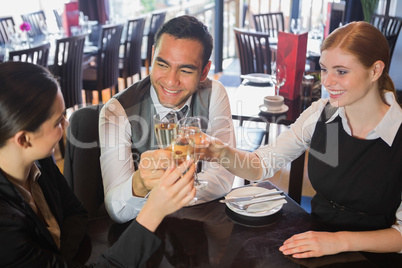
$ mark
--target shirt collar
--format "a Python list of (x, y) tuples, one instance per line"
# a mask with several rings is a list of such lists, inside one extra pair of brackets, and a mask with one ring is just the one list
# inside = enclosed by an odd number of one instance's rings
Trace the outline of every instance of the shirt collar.
[[(366, 139), (373, 139), (380, 138), (384, 140), (389, 146), (391, 146), (400, 127), (402, 123), (402, 110), (400, 106), (396, 100), (394, 93), (388, 91), (385, 95), (385, 99), (387, 103), (390, 107), (378, 125), (367, 135)], [(350, 135), (352, 134), (348, 125), (344, 107), (340, 107), (325, 123), (329, 123), (333, 121), (338, 115), (341, 117), (344, 129)]]
[[(168, 108), (164, 106), (160, 103), (156, 93), (156, 91), (152, 85), (151, 86), (150, 93), (152, 101), (156, 110), (156, 113), (160, 113), (165, 116), (166, 115), (170, 112), (172, 111), (176, 112), (179, 111), (171, 108)], [(192, 98), (192, 94), (187, 100), (183, 106), (183, 107), (179, 108), (181, 109), (185, 106), (191, 107), (190, 106)]]

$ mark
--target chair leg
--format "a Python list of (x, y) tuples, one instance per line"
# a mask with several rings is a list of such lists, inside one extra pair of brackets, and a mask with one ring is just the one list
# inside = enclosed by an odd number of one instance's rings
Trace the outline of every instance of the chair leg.
[(99, 104), (103, 103), (102, 96), (102, 90), (99, 90), (98, 93), (98, 102)]
[(146, 73), (148, 77), (149, 73), (150, 63), (148, 59), (146, 59), (145, 62)]
[(86, 103), (88, 104), (92, 104), (92, 98), (93, 100), (92, 91), (86, 90), (85, 93)]
[(64, 137), (62, 137), (59, 141), (59, 146), (61, 157), (64, 159), (65, 154), (65, 150)]

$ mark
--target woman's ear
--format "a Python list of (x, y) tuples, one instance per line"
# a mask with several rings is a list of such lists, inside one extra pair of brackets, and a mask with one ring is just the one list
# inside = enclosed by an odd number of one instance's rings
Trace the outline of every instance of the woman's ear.
[(26, 131), (19, 131), (14, 135), (13, 139), (16, 145), (20, 146), (24, 148), (27, 148), (31, 146), (30, 141), (30, 137)]
[(379, 60), (375, 62), (372, 67), (372, 81), (374, 81), (378, 80), (381, 76), (384, 70), (385, 66), (384, 62), (380, 60)]

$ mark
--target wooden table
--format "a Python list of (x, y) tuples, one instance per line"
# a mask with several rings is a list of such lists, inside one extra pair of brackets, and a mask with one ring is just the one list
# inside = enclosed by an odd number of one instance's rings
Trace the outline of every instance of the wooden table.
[[(361, 267), (402, 267), (402, 255), (396, 253), (388, 254), (378, 254), (359, 252), (348, 252), (335, 255), (299, 260), (283, 255), (278, 249), (286, 239), (295, 234), (309, 230), (326, 230), (326, 226), (317, 222), (293, 200), (287, 197), (287, 202), (278, 213), (260, 218), (241, 216), (233, 212), (217, 200), (191, 207), (184, 208), (164, 219), (156, 232), (163, 242), (161, 248), (149, 259), (147, 267), (245, 267), (249, 268), (258, 267)], [(108, 217), (91, 221), (89, 229), (93, 249), (88, 263), (94, 260), (116, 240), (129, 224), (114, 224)], [(258, 183), (258, 186), (271, 189), (275, 187), (269, 182)]]

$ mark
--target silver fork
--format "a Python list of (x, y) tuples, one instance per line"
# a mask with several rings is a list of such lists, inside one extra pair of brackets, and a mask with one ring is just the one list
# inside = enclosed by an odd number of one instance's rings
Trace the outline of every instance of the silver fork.
[(272, 201), (278, 200), (286, 198), (285, 196), (280, 196), (278, 197), (272, 198), (254, 202), (249, 204), (245, 204), (229, 203), (233, 206), (238, 209), (243, 210), (247, 210), (250, 206), (255, 204), (267, 202)]

